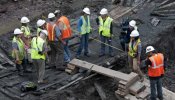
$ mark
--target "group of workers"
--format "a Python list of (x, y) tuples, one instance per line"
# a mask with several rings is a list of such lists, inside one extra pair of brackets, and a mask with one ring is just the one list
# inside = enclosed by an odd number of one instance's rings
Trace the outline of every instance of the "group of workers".
[[(22, 23), (21, 29), (18, 28), (14, 30), (14, 37), (12, 43), (12, 49), (12, 55), (15, 60), (16, 66), (20, 76), (25, 72), (29, 72), (27, 69), (27, 64), (31, 65), (32, 63), (37, 70), (38, 79), (38, 83), (44, 83), (44, 78), (46, 58), (47, 60), (48, 58), (49, 66), (59, 67), (63, 66), (57, 62), (63, 62), (67, 64), (71, 59), (71, 54), (68, 46), (72, 33), (69, 20), (66, 16), (61, 16), (60, 10), (57, 10), (53, 13), (48, 13), (48, 20), (39, 19), (37, 22), (37, 30), (36, 35), (31, 34), (30, 30), (29, 25), (30, 20), (26, 17), (21, 17), (21, 25)], [(128, 24), (129, 26), (128, 28), (124, 28), (121, 34), (120, 38), (122, 47), (124, 51), (128, 52), (128, 60), (130, 69), (134, 72), (138, 73), (140, 77), (141, 81), (143, 81), (144, 77), (143, 73), (140, 69), (141, 53), (142, 49), (140, 37), (138, 29), (135, 21), (131, 20)], [(146, 49), (146, 54), (148, 55), (146, 59), (146, 64), (148, 67), (148, 75), (150, 80), (151, 92), (151, 100), (156, 100), (157, 96), (161, 100), (163, 100), (162, 89), (162, 82), (161, 78), (164, 74), (164, 58), (163, 54), (157, 53), (153, 46), (148, 46)], [(113, 29), (113, 19), (109, 16), (107, 8), (103, 8), (100, 12), (100, 16), (96, 20), (97, 24), (99, 27), (99, 33), (101, 42), (101, 47), (99, 57), (105, 56), (105, 49), (106, 43), (109, 48), (108, 56), (112, 57), (114, 56), (113, 51), (112, 45)], [(76, 58), (80, 58), (80, 56), (84, 48), (84, 56), (90, 57), (88, 49), (89, 32), (91, 34), (90, 13), (90, 8), (84, 8), (81, 16), (78, 21), (78, 30), (80, 39), (80, 43), (76, 54)], [(157, 88), (157, 94), (155, 93)], [(22, 65), (23, 71), (21, 68)]]

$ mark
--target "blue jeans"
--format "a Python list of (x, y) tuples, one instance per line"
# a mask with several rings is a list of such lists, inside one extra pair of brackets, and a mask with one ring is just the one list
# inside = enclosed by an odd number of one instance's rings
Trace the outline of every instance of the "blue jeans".
[[(150, 98), (151, 100), (156, 100), (157, 96), (159, 98), (159, 100), (163, 100), (163, 94), (162, 94), (162, 79), (161, 78), (158, 78), (158, 79), (150, 79), (150, 87), (151, 87), (151, 98)], [(157, 91), (157, 94), (156, 94), (156, 91)], [(156, 89), (158, 89), (156, 90)]]
[(87, 33), (82, 35), (81, 35), (80, 39), (80, 43), (77, 53), (77, 55), (81, 55), (82, 50), (84, 49), (84, 54), (88, 54), (88, 46), (89, 34)]
[(69, 43), (69, 39), (64, 39), (63, 41), (67, 44), (63, 45), (64, 53), (64, 62), (69, 62), (71, 58), (71, 56), (68, 44)]
[[(101, 36), (101, 42), (104, 42), (102, 43), (101, 43), (101, 50), (100, 54), (102, 55), (105, 54), (105, 46), (107, 45), (103, 44), (104, 43), (106, 43), (106, 40), (108, 45), (112, 45), (112, 41), (111, 38), (107, 37), (101, 35), (100, 38)], [(109, 47), (109, 54), (111, 55), (113, 51), (113, 50), (111, 46), (107, 46)]]

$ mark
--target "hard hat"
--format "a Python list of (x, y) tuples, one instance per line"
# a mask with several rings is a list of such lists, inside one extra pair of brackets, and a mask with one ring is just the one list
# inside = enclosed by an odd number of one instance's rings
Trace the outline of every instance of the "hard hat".
[(138, 37), (139, 36), (139, 32), (137, 30), (133, 30), (130, 35), (130, 37)]
[(41, 33), (44, 33), (47, 37), (48, 35), (48, 34), (47, 30), (41, 30)]
[(153, 46), (148, 46), (146, 49), (146, 53), (148, 53), (155, 50)]
[(25, 16), (21, 18), (21, 23), (27, 23), (31, 21), (26, 17)]
[(90, 9), (86, 7), (86, 8), (83, 9), (83, 12), (87, 13), (85, 14), (90, 14)]
[(62, 11), (58, 10), (55, 10), (54, 14), (60, 13)]
[(102, 8), (104, 9), (101, 9), (100, 14), (103, 15), (108, 14), (108, 10), (106, 8)]
[(19, 34), (23, 34), (23, 32), (18, 28), (17, 27), (14, 31), (15, 36), (16, 35)]
[(48, 16), (48, 18), (54, 18), (55, 16), (55, 14), (53, 13), (49, 13)]
[(135, 20), (131, 20), (129, 23), (130, 26), (135, 27), (136, 27), (136, 21)]
[(46, 22), (47, 21), (39, 19), (37, 22), (37, 26), (39, 27), (44, 25)]

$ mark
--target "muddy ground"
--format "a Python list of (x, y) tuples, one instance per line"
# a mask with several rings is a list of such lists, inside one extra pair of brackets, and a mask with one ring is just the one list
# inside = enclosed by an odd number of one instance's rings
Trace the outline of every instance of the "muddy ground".
[[(32, 19), (31, 25), (33, 28), (33, 32), (35, 32), (35, 25), (36, 19), (43, 18), (43, 15), (47, 17), (48, 12), (52, 12), (56, 9), (60, 9), (64, 15), (68, 15), (72, 20), (77, 19), (80, 14), (81, 10), (84, 6), (90, 6), (93, 14), (92, 17), (93, 20), (97, 15), (96, 14), (102, 7), (112, 8), (110, 1), (102, 0), (71, 0), (73, 1), (67, 0), (35, 0), (33, 3), (29, 0), (17, 0), (20, 2), (16, 2), (10, 1), (1, 3), (0, 7), (0, 11), (5, 8), (4, 12), (0, 12), (0, 22), (4, 24), (3, 27), (0, 38), (0, 46), (3, 52), (10, 57), (11, 46), (12, 32), (13, 28), (20, 26), (19, 19), (23, 16), (31, 16), (28, 18)], [(155, 0), (155, 3), (150, 3), (150, 6), (146, 5), (145, 9), (141, 8), (137, 13), (130, 16), (131, 18), (136, 19), (140, 19), (141, 21), (139, 25), (138, 24), (141, 34), (141, 38), (144, 44), (143, 47), (143, 52), (142, 59), (145, 59), (145, 47), (148, 45), (154, 45), (158, 52), (162, 52), (167, 59), (166, 73), (163, 82), (164, 87), (174, 92), (175, 92), (175, 73), (175, 65), (174, 61), (175, 57), (174, 50), (175, 52), (175, 33), (174, 20), (161, 20), (161, 23), (156, 27), (151, 26), (150, 21), (151, 18), (150, 15), (151, 10), (155, 8), (154, 6), (158, 3), (160, 3), (160, 0)], [(81, 81), (71, 87), (59, 92), (55, 92), (54, 90), (47, 92), (47, 94), (39, 97), (41, 100), (97, 100), (101, 100), (99, 95), (94, 86), (94, 83), (97, 82), (103, 89), (107, 97), (107, 100), (116, 100), (114, 92), (117, 88), (117, 81), (113, 79), (100, 75), (94, 77), (85, 81)], [(128, 64), (127, 63), (127, 56), (123, 56), (118, 59), (114, 65), (113, 70), (119, 70), (126, 73)], [(94, 58), (89, 59), (83, 58), (89, 60), (87, 61), (92, 61), (96, 59), (103, 59), (95, 57), (98, 53), (98, 48), (94, 49), (96, 50), (92, 50)], [(114, 45), (120, 48), (118, 37), (116, 37), (115, 40), (116, 44)], [(92, 42), (90, 48), (96, 47), (100, 44)], [(119, 35), (118, 32), (120, 32), (120, 28), (116, 26), (115, 30), (117, 36)], [(70, 50), (75, 53), (76, 46)], [(142, 69), (142, 71), (146, 74), (146, 69)], [(12, 25), (7, 24), (7, 22), (12, 22)], [(116, 55), (121, 52), (116, 51), (115, 53)], [(90, 1), (96, 1), (93, 3)], [(39, 98), (34, 98), (38, 100)], [(3, 100), (8, 100), (7, 98)], [(145, 13), (142, 12), (145, 11)], [(127, 17), (129, 16), (124, 16)], [(96, 27), (98, 26), (93, 26)], [(102, 58), (105, 59), (107, 58)]]

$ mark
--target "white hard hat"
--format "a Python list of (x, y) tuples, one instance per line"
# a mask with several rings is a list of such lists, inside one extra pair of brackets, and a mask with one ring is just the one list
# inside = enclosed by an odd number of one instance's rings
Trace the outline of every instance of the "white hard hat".
[(148, 53), (155, 50), (153, 46), (148, 46), (146, 49), (146, 53)]
[(54, 14), (62, 12), (59, 10), (55, 10)]
[(49, 13), (48, 16), (48, 18), (54, 18), (55, 16), (55, 14), (53, 13)]
[(48, 35), (48, 34), (47, 30), (41, 30), (41, 33), (44, 33), (47, 37)]
[(133, 30), (130, 35), (130, 37), (138, 37), (139, 36), (139, 32), (137, 30)]
[(15, 36), (16, 35), (19, 34), (23, 34), (23, 32), (18, 28), (17, 27), (14, 31)]
[(129, 23), (130, 26), (132, 27), (136, 27), (136, 21), (135, 20), (131, 20)]
[(104, 9), (101, 9), (100, 14), (103, 15), (108, 14), (108, 10), (106, 8), (102, 8)]
[(37, 26), (39, 27), (44, 25), (46, 22), (45, 20), (39, 19), (37, 22)]
[(21, 18), (21, 23), (27, 23), (31, 21), (26, 17), (25, 16)]
[(87, 13), (85, 14), (90, 14), (90, 9), (86, 7), (86, 8), (83, 9), (83, 12)]

